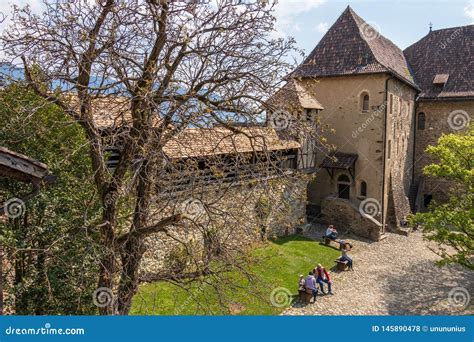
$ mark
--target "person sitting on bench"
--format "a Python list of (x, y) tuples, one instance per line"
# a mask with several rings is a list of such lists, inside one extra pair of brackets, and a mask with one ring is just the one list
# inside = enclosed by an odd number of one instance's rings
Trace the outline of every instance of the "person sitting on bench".
[(341, 261), (346, 261), (348, 262), (347, 265), (350, 270), (353, 270), (353, 261), (351, 257), (350, 258), (347, 252), (351, 249), (347, 248), (343, 248), (341, 252), (342, 254), (340, 258), (338, 259)]
[(333, 225), (331, 225), (327, 228), (325, 238), (328, 238), (332, 240), (336, 240), (337, 236), (337, 231)]
[(333, 296), (332, 288), (331, 290), (332, 284), (330, 277), (326, 269), (320, 264), (318, 264), (313, 273), (317, 275), (317, 277), (316, 281), (319, 285), (322, 293), (326, 294), (324, 290), (324, 284), (325, 282), (328, 286), (328, 293)]
[(299, 276), (298, 287), (300, 292), (301, 291), (305, 291), (305, 284), (306, 282), (304, 277), (301, 273)]
[(311, 270), (306, 278), (305, 285), (306, 291), (311, 290), (313, 299), (313, 303), (317, 302), (316, 301), (317, 292), (316, 281), (315, 276), (314, 278), (313, 273)]
[(340, 244), (340, 248), (341, 250), (345, 248), (346, 250), (347, 248), (347, 251), (351, 250), (353, 246), (352, 245), (349, 241), (350, 240), (342, 240), (343, 239), (335, 241), (338, 242)]

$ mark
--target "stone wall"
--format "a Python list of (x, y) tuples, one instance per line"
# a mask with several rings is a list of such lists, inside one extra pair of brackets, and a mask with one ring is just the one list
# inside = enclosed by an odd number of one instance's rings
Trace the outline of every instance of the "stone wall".
[(403, 184), (397, 176), (393, 176), (389, 193), (388, 224), (388, 229), (395, 232), (400, 228), (400, 222), (404, 217), (408, 217), (411, 211), (409, 200), (406, 194), (405, 188)]
[[(258, 182), (231, 187), (225, 191), (222, 189), (195, 194), (191, 201), (195, 201), (197, 207), (205, 208), (203, 214), (195, 220), (197, 224), (188, 221), (179, 226), (169, 228), (169, 236), (161, 233), (147, 239), (148, 248), (141, 265), (141, 274), (162, 272), (168, 268), (168, 257), (184, 246), (193, 250), (194, 254), (202, 253), (204, 244), (204, 237), (207, 232), (211, 231), (224, 248), (243, 250), (261, 241), (261, 229), (263, 225), (266, 229), (266, 237), (270, 238), (289, 235), (295, 233), (297, 226), (305, 223), (306, 195), (306, 186), (307, 180), (293, 177), (289, 179), (276, 179), (259, 183)], [(256, 205), (262, 201), (268, 203), (270, 215), (264, 220), (257, 214)], [(179, 202), (175, 208), (180, 208)]]
[[(325, 109), (318, 114), (321, 126), (326, 128), (322, 135), (328, 143), (340, 152), (358, 154), (354, 180), (346, 170), (337, 170), (332, 178), (324, 168), (319, 170), (314, 181), (310, 183), (309, 196), (309, 203), (320, 206), (323, 199), (337, 194), (337, 178), (343, 174), (352, 179), (350, 190), (350, 198), (354, 204), (363, 199), (360, 195), (361, 183), (366, 181), (367, 187), (367, 197), (374, 198), (380, 201), (381, 197), (383, 147), (384, 94), (386, 75), (380, 74), (370, 75), (352, 75), (337, 77), (322, 78), (315, 81), (309, 79), (305, 85), (310, 93), (315, 96)], [(369, 94), (369, 111), (365, 112), (361, 111), (361, 94)], [(317, 162), (319, 165), (327, 155), (327, 151), (320, 149), (317, 155)]]
[[(425, 152), (427, 147), (431, 145), (436, 145), (438, 140), (443, 133), (447, 134), (457, 132), (457, 128), (462, 128), (464, 114), (461, 111), (465, 112), (472, 123), (474, 116), (474, 100), (465, 100), (463, 101), (422, 101), (418, 103), (417, 110), (417, 120), (420, 113), (425, 113), (425, 127), (423, 130), (416, 128), (415, 171), (415, 178), (418, 179), (424, 177), (423, 187), (420, 191), (422, 197), (427, 195), (432, 195), (434, 200), (441, 202), (448, 200), (448, 191), (452, 186), (451, 182), (444, 181), (439, 179), (423, 176), (423, 167), (437, 161), (431, 159), (430, 155)], [(458, 118), (460, 121), (455, 120), (455, 116), (450, 113), (457, 113), (461, 114)], [(423, 197), (419, 200), (423, 203)], [(421, 206), (420, 210), (426, 209)]]
[[(386, 74), (375, 74), (371, 75), (355, 75), (323, 78), (316, 81), (308, 81), (306, 86), (325, 108), (319, 114), (321, 125), (329, 127), (323, 134), (324, 138), (340, 152), (357, 154), (358, 158), (355, 167), (355, 177), (351, 177), (348, 170), (335, 170), (332, 178), (325, 169), (319, 170), (314, 181), (310, 182), (309, 202), (316, 206), (323, 206), (321, 202), (329, 196), (337, 197), (337, 180), (342, 174), (351, 178), (350, 191), (350, 202), (357, 207), (366, 198), (378, 202), (382, 216), (376, 219), (386, 225), (399, 221), (397, 216), (404, 216), (409, 205), (407, 198), (412, 180), (412, 170), (414, 143), (414, 132), (413, 128), (416, 92), (413, 88)], [(361, 111), (361, 94), (369, 94), (369, 111)], [(394, 217), (390, 217), (391, 212), (387, 211), (390, 193), (397, 204), (393, 211)], [(361, 182), (367, 183), (367, 193), (364, 197), (361, 192)], [(317, 157), (319, 164), (328, 153), (320, 152)]]
[(386, 128), (385, 175), (383, 205), (384, 203), (384, 223), (388, 231), (397, 231), (399, 223), (402, 218), (410, 213), (410, 207), (408, 197), (411, 185), (413, 181), (413, 157), (415, 140), (414, 129), (415, 98), (416, 92), (413, 88), (404, 84), (395, 78), (388, 81), (387, 107), (388, 111), (387, 115)]
[(340, 231), (344, 232), (349, 231), (359, 236), (367, 238), (374, 241), (379, 241), (381, 234), (381, 224), (371, 217), (365, 217), (360, 214), (358, 207), (347, 200), (334, 197), (329, 197), (323, 200), (322, 215), (322, 223), (326, 225), (333, 224)]

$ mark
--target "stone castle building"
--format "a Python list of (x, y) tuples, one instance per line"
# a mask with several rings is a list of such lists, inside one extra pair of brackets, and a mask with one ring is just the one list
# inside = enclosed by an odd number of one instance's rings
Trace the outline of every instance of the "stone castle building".
[(310, 54), (288, 78), (320, 103), (322, 109), (318, 111), (317, 126), (330, 128), (321, 133), (330, 147), (314, 146), (315, 161), (314, 180), (308, 185), (308, 218), (325, 224), (334, 223), (342, 230), (348, 229), (359, 235), (379, 241), (387, 230), (401, 231), (399, 222), (411, 212), (425, 210), (432, 199), (442, 200), (446, 190), (439, 182), (425, 178), (422, 171), (424, 166), (431, 162), (424, 151), (428, 145), (435, 144), (442, 133), (454, 132), (467, 126), (474, 108), (474, 61), (471, 53), (474, 35), (474, 25), (431, 31), (423, 38), (403, 51), (368, 24), (348, 6)]

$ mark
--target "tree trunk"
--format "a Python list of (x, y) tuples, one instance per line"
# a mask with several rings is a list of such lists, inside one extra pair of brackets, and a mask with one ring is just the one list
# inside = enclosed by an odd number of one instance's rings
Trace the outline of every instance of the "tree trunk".
[[(116, 268), (115, 247), (115, 242), (114, 225), (116, 217), (116, 212), (115, 205), (107, 202), (112, 202), (113, 201), (104, 199), (104, 213), (103, 217), (104, 223), (101, 228), (102, 237), (102, 241), (104, 249), (104, 254), (100, 262), (100, 272), (98, 284), (98, 288), (105, 288), (112, 291), (114, 287), (114, 276)], [(111, 304), (99, 308), (100, 315), (113, 315), (115, 312), (115, 304), (113, 300)]]
[[(14, 305), (15, 309), (15, 314), (19, 315), (27, 313), (27, 305), (25, 297), (23, 292), (19, 292), (20, 285), (22, 285), (23, 281), (23, 277), (26, 269), (25, 262), (25, 253), (22, 251), (17, 251), (14, 262), (14, 271), (15, 301)], [(23, 242), (26, 238), (25, 230), (20, 218), (14, 218), (14, 224), (18, 233), (18, 240)]]
[(121, 315), (128, 315), (133, 297), (137, 291), (138, 287), (138, 273), (140, 262), (144, 252), (144, 237), (135, 232), (146, 225), (150, 203), (150, 195), (153, 182), (152, 179), (157, 170), (156, 162), (152, 162), (145, 160), (142, 165), (142, 168), (139, 175), (139, 181), (137, 187), (137, 197), (133, 220), (129, 238), (124, 244), (121, 250), (122, 260), (122, 270), (119, 288), (118, 299), (118, 313)]
[(4, 246), (0, 245), (0, 315), (3, 315), (4, 313), (4, 305), (3, 286), (4, 281), (3, 272), (3, 247)]
[[(37, 275), (36, 280), (37, 292), (35, 298), (35, 315), (44, 315), (45, 313), (46, 296), (45, 294), (47, 286), (46, 287), (45, 264), (46, 257), (44, 252), (38, 252), (36, 263), (35, 268), (36, 266), (36, 271)], [(44, 246), (40, 246), (39, 248), (44, 248)]]
[(128, 315), (131, 308), (132, 300), (138, 289), (139, 280), (138, 277), (138, 273), (139, 267), (144, 251), (143, 239), (140, 237), (133, 237), (128, 240), (123, 249), (122, 256), (122, 271), (119, 288), (118, 297), (118, 315)]

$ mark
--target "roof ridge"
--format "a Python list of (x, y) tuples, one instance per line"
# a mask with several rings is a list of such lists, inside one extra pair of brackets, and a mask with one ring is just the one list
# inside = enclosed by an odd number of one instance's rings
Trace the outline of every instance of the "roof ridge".
[(450, 30), (452, 30), (456, 31), (459, 29), (469, 29), (474, 28), (474, 24), (471, 24), (467, 25), (453, 27), (445, 28), (430, 31), (427, 34), (415, 41), (404, 49), (403, 52), (405, 54), (415, 47), (415, 45), (416, 45), (422, 41), (431, 37), (433, 37), (433, 34), (438, 34), (446, 32)]
[(443, 31), (457, 29), (470, 27), (474, 27), (474, 24), (470, 24), (466, 25), (458, 26), (444, 28), (433, 30), (427, 34), (429, 34), (430, 33)]
[[(382, 35), (380, 31), (375, 28), (368, 22), (358, 15), (352, 8), (348, 6), (348, 11), (354, 19), (359, 29), (359, 34), (363, 41), (367, 44), (377, 63), (383, 67), (403, 78), (406, 78), (406, 76), (400, 74), (400, 73), (393, 69), (393, 67), (380, 60), (380, 56), (375, 51), (373, 44), (379, 39), (384, 42), (387, 43), (399, 53), (401, 57), (405, 58), (403, 51), (400, 47), (391, 40), (383, 35)], [(364, 24), (371, 28), (377, 34), (371, 39), (362, 33)], [(407, 70), (411, 77), (409, 65)], [(412, 83), (414, 83), (412, 76)]]
[[(365, 23), (365, 21), (355, 13), (353, 9), (348, 5), (346, 8), (331, 26), (328, 30), (326, 34), (322, 37), (318, 43), (301, 65), (310, 64), (311, 60), (310, 58), (320, 45), (326, 37), (329, 32), (339, 24), (339, 22), (344, 20), (348, 13), (352, 17), (353, 21), (358, 29), (358, 36), (365, 44), (371, 53), (375, 60), (375, 56), (371, 48), (367, 42), (362, 35), (360, 29), (359, 25), (356, 18), (358, 18)], [(379, 63), (381, 66), (384, 66)]]
[[(368, 45), (369, 49), (373, 55), (376, 62), (389, 71), (393, 73), (397, 76), (403, 79), (408, 79), (412, 84), (416, 86), (416, 84), (414, 81), (410, 67), (406, 60), (403, 50), (396, 44), (393, 41), (381, 34), (381, 32), (375, 28), (368, 22), (356, 13), (352, 8), (348, 6), (347, 10), (351, 14), (355, 21), (359, 29), (359, 34), (363, 41)], [(399, 53), (400, 57), (402, 57), (405, 61), (407, 66), (406, 71), (407, 75), (403, 75), (398, 71), (381, 59), (381, 55), (377, 53), (374, 45), (378, 39), (383, 42), (388, 44)], [(367, 27), (371, 29), (375, 32), (375, 36), (369, 39), (368, 35), (362, 33)], [(362, 26), (367, 25), (365, 28)]]
[[(420, 98), (436, 98), (441, 99), (453, 97), (461, 98), (465, 98), (474, 96), (474, 89), (472, 78), (474, 74), (470, 68), (472, 60), (471, 52), (474, 35), (474, 25), (468, 25), (452, 28), (444, 29), (433, 31), (418, 40), (404, 50), (405, 57), (413, 71), (413, 74), (417, 83), (421, 89)], [(437, 74), (449, 74), (447, 81), (442, 85), (433, 82)]]
[(402, 50), (392, 41), (380, 34), (379, 30), (375, 28), (358, 15), (349, 5), (329, 29), (305, 60), (295, 71), (292, 76), (299, 77), (320, 77), (340, 75), (349, 75), (375, 73), (389, 73), (400, 79), (401, 81), (416, 87), (411, 73)]

